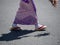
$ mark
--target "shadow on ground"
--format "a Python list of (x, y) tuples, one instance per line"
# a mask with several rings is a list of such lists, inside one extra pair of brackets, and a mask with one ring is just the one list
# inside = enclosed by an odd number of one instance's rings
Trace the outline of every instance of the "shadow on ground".
[(50, 33), (42, 33), (44, 34), (39, 34), (34, 36), (34, 37), (38, 37), (50, 35)]
[[(6, 34), (2, 34), (1, 38), (0, 36), (0, 41), (10, 41), (23, 38), (28, 37), (30, 36), (24, 36), (22, 35), (24, 35), (35, 32), (34, 30), (20, 30), (18, 31), (12, 31)], [(45, 32), (44, 34), (40, 34), (33, 36), (36, 37), (37, 37), (49, 35), (48, 33), (46, 34)], [(24, 37), (18, 37), (21, 36), (22, 36)]]

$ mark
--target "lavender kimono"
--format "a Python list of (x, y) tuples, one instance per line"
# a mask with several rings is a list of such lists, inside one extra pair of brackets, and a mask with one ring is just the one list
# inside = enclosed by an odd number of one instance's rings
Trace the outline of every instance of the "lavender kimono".
[(34, 6), (33, 0), (21, 0), (20, 4), (19, 5), (18, 12), (17, 10), (16, 16), (14, 22), (14, 24), (18, 24), (27, 25), (33, 25), (37, 23), (37, 18), (35, 4)]

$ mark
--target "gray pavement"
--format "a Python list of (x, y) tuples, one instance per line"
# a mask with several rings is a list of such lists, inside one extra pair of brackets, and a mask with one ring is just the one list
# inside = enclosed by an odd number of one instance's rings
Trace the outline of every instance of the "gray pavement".
[(58, 7), (56, 8), (53, 7), (49, 1), (50, 0), (34, 0), (34, 2), (36, 6), (37, 10), (37, 14), (40, 25), (41, 24), (47, 25), (46, 31), (34, 31), (34, 25), (32, 26), (33, 25), (26, 26), (28, 25), (23, 26), (25, 25), (19, 25), (17, 26), (21, 26), (23, 30), (24, 28), (25, 30), (17, 32), (12, 32), (14, 31), (10, 32), (9, 30), (14, 20), (16, 14), (17, 8), (18, 10), (20, 0), (0, 0), (0, 45), (60, 45), (60, 20), (59, 22), (60, 18), (60, 7), (59, 3), (60, 5), (60, 0), (59, 0), (58, 5)]

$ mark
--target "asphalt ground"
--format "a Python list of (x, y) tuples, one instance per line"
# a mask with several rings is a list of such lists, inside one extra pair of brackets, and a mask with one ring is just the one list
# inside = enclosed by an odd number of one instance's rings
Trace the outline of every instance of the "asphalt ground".
[(21, 27), (22, 27), (23, 30), (21, 31), (11, 31), (9, 30), (14, 20), (16, 14), (17, 8), (18, 10), (20, 0), (0, 0), (0, 45), (60, 45), (60, 0), (59, 0), (57, 8), (53, 7), (49, 1), (50, 0), (34, 0), (34, 2), (36, 6), (38, 19), (40, 24), (43, 24), (47, 26), (46, 30), (45, 28), (46, 31), (34, 31), (35, 28), (34, 25), (17, 25)]

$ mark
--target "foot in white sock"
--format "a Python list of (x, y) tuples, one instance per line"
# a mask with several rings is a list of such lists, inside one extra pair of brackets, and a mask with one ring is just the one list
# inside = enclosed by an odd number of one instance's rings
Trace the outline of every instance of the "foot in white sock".
[(39, 31), (43, 30), (48, 26), (38, 24), (36, 25), (35, 26), (35, 30)]

